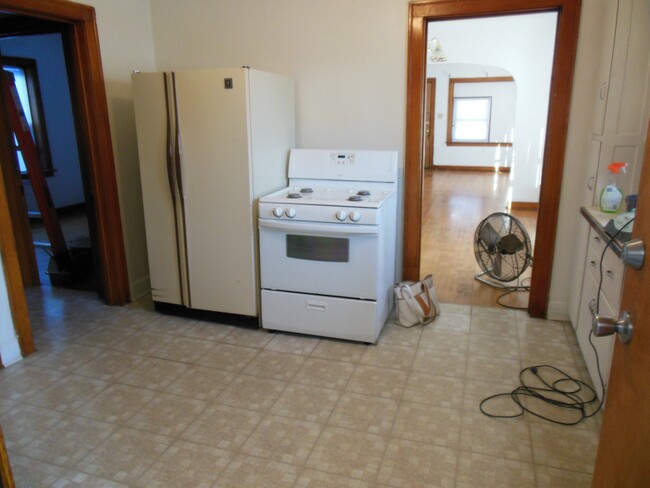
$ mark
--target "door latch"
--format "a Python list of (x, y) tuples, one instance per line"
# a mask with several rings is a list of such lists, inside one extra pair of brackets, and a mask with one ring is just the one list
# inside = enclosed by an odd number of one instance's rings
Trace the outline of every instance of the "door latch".
[(645, 253), (644, 246), (644, 242), (640, 239), (634, 239), (625, 243), (622, 248), (622, 259), (624, 264), (636, 270), (640, 270), (643, 266)]
[(608, 336), (617, 333), (619, 340), (623, 343), (627, 343), (632, 339), (633, 331), (633, 326), (630, 314), (626, 311), (624, 311), (619, 319), (593, 314), (592, 323), (592, 331), (595, 337), (599, 337)]

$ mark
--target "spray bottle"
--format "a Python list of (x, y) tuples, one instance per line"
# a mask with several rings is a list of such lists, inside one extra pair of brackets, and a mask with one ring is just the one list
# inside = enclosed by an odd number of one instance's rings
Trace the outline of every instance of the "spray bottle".
[(600, 209), (602, 212), (615, 213), (620, 210), (623, 200), (623, 194), (616, 184), (616, 176), (620, 173), (621, 169), (625, 174), (626, 172), (627, 163), (623, 162), (612, 162), (607, 168), (611, 175), (609, 183), (602, 190), (600, 198)]

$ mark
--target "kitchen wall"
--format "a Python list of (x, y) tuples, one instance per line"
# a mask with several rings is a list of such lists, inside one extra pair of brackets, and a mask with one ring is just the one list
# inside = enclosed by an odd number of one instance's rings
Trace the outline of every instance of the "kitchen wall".
[[(83, 188), (75, 129), (62, 42), (60, 34), (47, 34), (45, 35), (24, 36), (0, 39), (0, 51), (6, 56), (31, 58), (36, 60), (45, 121), (49, 140), (52, 163), (55, 170), (55, 174), (46, 178), (55, 207), (59, 208), (84, 203), (85, 199)], [(39, 211), (30, 182), (26, 178), (25, 183), (26, 198), (29, 211)]]
[[(330, 0), (318, 2), (299, 0), (276, 0), (269, 2), (246, 0), (87, 0), (83, 2), (96, 8), (117, 170), (131, 288), (134, 298), (144, 287), (147, 269), (130, 80), (131, 69), (151, 70), (156, 69), (246, 65), (292, 75), (296, 81), (298, 144), (305, 147), (334, 147), (398, 149), (403, 169), (405, 122), (408, 0)], [(606, 0), (583, 0), (580, 41), (572, 103), (549, 307), (549, 315), (555, 318), (568, 318), (567, 298), (575, 265), (574, 229), (579, 218), (579, 199), (577, 191), (586, 175), (586, 142), (593, 114), (592, 104), (600, 43), (598, 35)]]

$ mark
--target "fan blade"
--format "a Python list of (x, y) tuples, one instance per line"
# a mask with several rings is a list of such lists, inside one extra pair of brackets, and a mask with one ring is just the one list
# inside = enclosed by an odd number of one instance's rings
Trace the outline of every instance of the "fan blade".
[(492, 254), (496, 252), (498, 241), (499, 243), (499, 234), (490, 223), (491, 222), (486, 222), (481, 228), (479, 234), (479, 239), (482, 240), (488, 249), (488, 251)]
[(511, 255), (516, 253), (524, 248), (524, 244), (517, 235), (511, 233), (504, 236), (499, 240), (498, 245), (499, 253)]
[(493, 256), (492, 262), (493, 264), (492, 270), (492, 274), (497, 278), (501, 276), (502, 272), (502, 254), (498, 252)]

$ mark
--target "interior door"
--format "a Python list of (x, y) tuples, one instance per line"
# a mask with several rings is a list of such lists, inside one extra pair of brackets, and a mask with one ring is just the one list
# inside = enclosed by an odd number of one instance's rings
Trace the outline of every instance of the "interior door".
[[(636, 271), (630, 268), (626, 270), (621, 310), (630, 312), (634, 328), (632, 340), (626, 344), (616, 341), (611, 368), (609, 384), (593, 481), (593, 487), (626, 487), (647, 486), (650, 479), (650, 446), (648, 442), (650, 438), (650, 382), (648, 376), (650, 372), (650, 299), (650, 261), (647, 257), (641, 270)], [(650, 130), (646, 142), (633, 237), (644, 240), (646, 251), (650, 243)]]
[(436, 78), (428, 78), (426, 83), (425, 116), (425, 134), (424, 155), (423, 159), (425, 168), (433, 168), (434, 162), (433, 158), (434, 146), (435, 109), (436, 82)]

